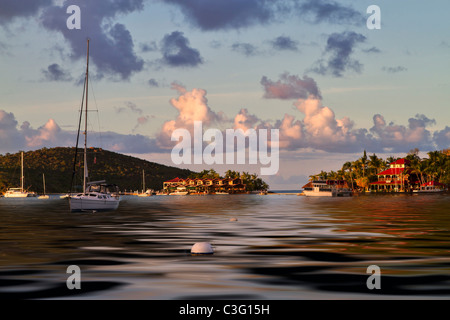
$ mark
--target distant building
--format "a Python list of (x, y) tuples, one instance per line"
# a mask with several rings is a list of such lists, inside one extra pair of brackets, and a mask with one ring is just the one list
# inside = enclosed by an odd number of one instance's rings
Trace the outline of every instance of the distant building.
[(388, 191), (399, 192), (407, 190), (411, 187), (410, 178), (411, 171), (409, 167), (410, 161), (402, 158), (395, 161), (391, 163), (389, 168), (377, 174), (378, 178), (378, 181), (372, 182), (370, 184), (370, 189), (373, 191)]
[(169, 193), (174, 191), (180, 187), (184, 187), (191, 193), (214, 193), (218, 192), (235, 193), (242, 193), (246, 191), (246, 187), (243, 183), (242, 179), (238, 178), (233, 179), (229, 178), (221, 179), (218, 178), (214, 179), (201, 179), (197, 178), (193, 179), (188, 178), (186, 179), (182, 179), (177, 177), (171, 180), (163, 182), (163, 188), (165, 193)]

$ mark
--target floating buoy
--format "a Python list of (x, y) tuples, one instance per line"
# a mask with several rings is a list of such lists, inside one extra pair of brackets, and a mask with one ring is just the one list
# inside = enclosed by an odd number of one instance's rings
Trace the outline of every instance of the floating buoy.
[(214, 252), (214, 251), (210, 243), (206, 242), (200, 242), (194, 244), (191, 249), (191, 254), (213, 254)]
[(234, 217), (232, 217), (232, 219), (231, 217), (229, 221), (238, 221), (238, 219)]

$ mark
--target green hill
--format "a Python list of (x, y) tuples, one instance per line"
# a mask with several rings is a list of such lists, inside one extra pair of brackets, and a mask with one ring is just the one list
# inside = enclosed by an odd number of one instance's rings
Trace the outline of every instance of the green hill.
[[(177, 177), (186, 178), (194, 172), (189, 170), (176, 168), (155, 163), (129, 156), (97, 148), (90, 148), (88, 152), (89, 175), (91, 181), (103, 180), (119, 186), (121, 191), (142, 190), (142, 171), (145, 170), (145, 187), (157, 190), (162, 189), (163, 182)], [(72, 176), (75, 148), (68, 148), (59, 147), (50, 149), (44, 148), (39, 150), (24, 152), (24, 165), (25, 189), (39, 193), (43, 193), (43, 182), (42, 175), (45, 174), (46, 188), (46, 193), (65, 193), (69, 191)], [(10, 187), (20, 187), (20, 153), (0, 155), (0, 193)], [(82, 185), (82, 170), (81, 161), (83, 156), (80, 148), (77, 160), (75, 185)]]

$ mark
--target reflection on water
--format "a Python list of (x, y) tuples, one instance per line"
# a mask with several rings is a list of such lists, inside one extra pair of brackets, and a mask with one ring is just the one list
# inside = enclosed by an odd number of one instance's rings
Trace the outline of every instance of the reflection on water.
[[(181, 196), (125, 197), (117, 211), (100, 213), (69, 213), (67, 201), (55, 196), (49, 200), (31, 199), (0, 199), (0, 298), (14, 299), (21, 298), (151, 299), (323, 299), (450, 298), (450, 195), (382, 195), (345, 198), (309, 198), (292, 195), (211, 195), (207, 196)], [(66, 270), (69, 265), (79, 265), (82, 275), (81, 290), (68, 290), (66, 284), (67, 276)], [(381, 269), (381, 290), (369, 290), (365, 284), (369, 276), (366, 272), (368, 265), (377, 264)], [(190, 249), (195, 242), (209, 241), (215, 249), (214, 255), (190, 256)]]

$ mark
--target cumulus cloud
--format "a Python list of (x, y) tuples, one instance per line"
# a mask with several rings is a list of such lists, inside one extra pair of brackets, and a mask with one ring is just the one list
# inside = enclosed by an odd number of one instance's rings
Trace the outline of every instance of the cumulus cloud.
[(33, 129), (28, 122), (24, 122), (21, 127), (21, 130), (25, 138), (26, 142), (26, 146), (30, 148), (38, 148), (44, 145), (50, 147), (55, 147), (61, 145), (65, 145), (68, 143), (73, 142), (73, 135), (62, 131), (58, 124), (56, 123), (54, 119), (49, 119), (47, 123), (37, 129)]
[(149, 79), (147, 82), (147, 84), (151, 87), (159, 87), (159, 82), (155, 79), (151, 78), (153, 79)]
[(178, 31), (175, 31), (170, 34), (165, 35), (161, 43), (161, 50), (163, 57), (162, 61), (165, 65), (176, 67), (195, 67), (203, 63), (203, 59), (200, 54), (198, 50), (190, 47), (189, 40), (185, 37), (183, 33)]
[(0, 110), (0, 152), (7, 152), (14, 151), (15, 148), (22, 148), (25, 144), (25, 138), (17, 128), (18, 123), (13, 113), (9, 113), (3, 110)]
[(50, 6), (53, 2), (53, 0), (23, 0), (19, 1), (15, 0), (0, 0), (0, 25), (5, 25), (13, 21), (14, 19), (19, 18), (29, 17), (37, 14), (42, 8)]
[(308, 0), (297, 4), (299, 14), (306, 19), (311, 21), (314, 23), (321, 23), (323, 22), (335, 24), (356, 25), (361, 25), (366, 22), (364, 16), (358, 11), (352, 8), (338, 3), (334, 1), (320, 0)]
[(254, 0), (217, 0), (213, 1), (207, 0), (160, 0), (161, 2), (173, 5), (179, 8), (186, 19), (191, 25), (205, 31), (230, 30), (230, 29), (237, 30), (258, 25), (266, 25), (278, 22), (291, 17), (293, 12), (308, 22), (318, 23), (345, 24), (358, 25), (365, 23), (365, 18), (360, 12), (348, 6), (343, 5), (333, 1), (320, 0), (294, 0), (288, 1)]
[(280, 8), (274, 2), (266, 0), (217, 0), (213, 1), (205, 0), (160, 0), (163, 2), (174, 5), (179, 7), (189, 23), (194, 26), (204, 30), (238, 29), (260, 24), (265, 24), (271, 22), (275, 17)]
[[(5, 152), (15, 152), (20, 149), (24, 150), (29, 149), (31, 150), (46, 147), (55, 147), (59, 146), (66, 147), (71, 147), (75, 145), (76, 137), (76, 132), (62, 129), (54, 119), (50, 119), (43, 125), (36, 129), (31, 126), (30, 122), (24, 121), (20, 126), (13, 113), (9, 113), (0, 109), (0, 153)], [(124, 153), (135, 153), (140, 154), (154, 152), (164, 152), (157, 145), (155, 139), (145, 136), (137, 134), (121, 134), (113, 132), (101, 132), (101, 145), (96, 145), (96, 147), (102, 147), (106, 149)], [(142, 116), (138, 118), (138, 125), (143, 125), (153, 117), (149, 116)]]
[(291, 39), (290, 37), (286, 36), (279, 36), (270, 42), (273, 48), (277, 50), (279, 50), (298, 51), (298, 42)]
[(172, 132), (177, 129), (186, 129), (191, 132), (193, 132), (194, 121), (200, 121), (207, 126), (215, 123), (219, 123), (224, 120), (224, 116), (222, 114), (214, 112), (209, 106), (206, 96), (206, 90), (194, 88), (190, 92), (182, 85), (174, 82), (171, 87), (179, 93), (179, 97), (170, 99), (170, 104), (179, 112), (175, 120), (166, 121), (163, 125), (161, 130), (158, 134), (156, 139), (160, 147), (165, 148), (173, 147), (173, 143), (171, 139)]
[[(129, 13), (142, 10), (144, 0), (131, 0), (127, 1), (119, 0), (98, 0), (94, 1), (72, 0), (65, 0), (61, 6), (55, 5), (47, 7), (42, 13), (40, 19), (44, 27), (50, 30), (61, 33), (69, 44), (72, 51), (71, 58), (76, 59), (85, 58), (86, 54), (86, 39), (91, 38), (91, 50), (90, 52), (91, 60), (96, 66), (99, 72), (102, 76), (107, 75), (121, 78), (122, 80), (129, 79), (133, 73), (143, 70), (144, 62), (134, 53), (134, 43), (131, 34), (125, 25), (113, 22), (117, 15)], [(66, 20), (68, 17), (66, 10), (69, 5), (78, 5), (83, 13), (81, 25), (81, 30), (69, 30), (66, 25)]]
[(234, 122), (234, 128), (235, 130), (240, 129), (244, 131), (245, 131), (251, 128), (255, 128), (257, 123), (261, 121), (256, 115), (250, 114), (246, 108), (242, 108), (236, 116), (235, 115)]
[(366, 137), (363, 131), (353, 129), (355, 123), (347, 117), (337, 120), (334, 111), (330, 108), (323, 105), (321, 100), (312, 96), (306, 99), (298, 99), (294, 104), (296, 107), (304, 116), (302, 123), (304, 130), (304, 145), (313, 148), (330, 152), (348, 152), (359, 151), (361, 144), (366, 143)]
[[(408, 125), (403, 125), (391, 123), (387, 124), (384, 117), (378, 114), (373, 117), (373, 127), (369, 129), (357, 128), (353, 120), (348, 117), (338, 119), (331, 108), (323, 104), (319, 89), (315, 81), (307, 76), (301, 79), (297, 76), (284, 73), (276, 83), (263, 76), (261, 83), (264, 88), (266, 98), (281, 99), (296, 99), (293, 104), (303, 117), (301, 120), (296, 120), (295, 116), (286, 114), (282, 120), (278, 120), (272, 127), (280, 130), (280, 145), (287, 149), (310, 148), (330, 152), (358, 152), (364, 149), (369, 149), (375, 152), (384, 152), (389, 151), (406, 152), (413, 148), (428, 149), (442, 148), (449, 145), (448, 140), (450, 136), (449, 128), (432, 133), (428, 128), (436, 123), (435, 119), (430, 119), (420, 113), (408, 120)], [(249, 116), (245, 113), (244, 119)], [(261, 123), (257, 126), (264, 127)]]
[(321, 98), (320, 91), (315, 81), (311, 78), (305, 75), (302, 79), (295, 75), (289, 75), (289, 73), (285, 73), (280, 76), (280, 80), (275, 82), (269, 79), (265, 76), (263, 76), (260, 82), (264, 89), (264, 97), (270, 99), (293, 99), (306, 98), (310, 95), (313, 95), (315, 97)]
[(432, 135), (430, 131), (426, 129), (428, 127), (436, 123), (434, 119), (430, 119), (423, 115), (418, 114), (413, 118), (408, 119), (408, 126), (399, 125), (392, 122), (387, 124), (383, 116), (377, 113), (373, 118), (374, 125), (370, 130), (375, 136), (380, 143), (380, 147), (387, 149), (392, 147), (396, 150), (406, 151), (416, 147), (420, 149), (433, 149), (435, 146), (432, 140)]
[(49, 65), (47, 69), (42, 71), (45, 80), (50, 81), (70, 81), (73, 79), (69, 71), (65, 70), (64, 70), (59, 66), (60, 65), (55, 63), (50, 65)]
[(437, 131), (435, 131), (433, 135), (433, 139), (435, 143), (439, 149), (448, 149), (450, 146), (450, 127), (448, 126), (446, 126), (443, 130)]
[(366, 41), (366, 37), (361, 34), (346, 31), (341, 33), (333, 33), (328, 37), (324, 55), (327, 56), (327, 60), (321, 59), (316, 62), (316, 66), (310, 70), (322, 75), (330, 74), (335, 77), (342, 77), (345, 72), (350, 70), (359, 73), (361, 72), (363, 65), (357, 60), (352, 58), (352, 54), (357, 45)]

